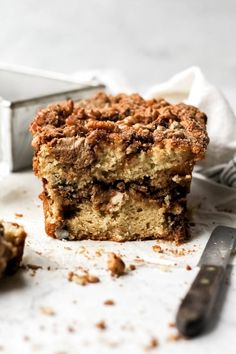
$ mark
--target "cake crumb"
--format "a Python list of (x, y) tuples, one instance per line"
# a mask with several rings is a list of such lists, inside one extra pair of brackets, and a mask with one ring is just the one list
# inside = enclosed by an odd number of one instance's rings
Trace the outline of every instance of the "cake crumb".
[(42, 269), (43, 269), (42, 266), (34, 264), (28, 264), (24, 265), (23, 263), (22, 268), (28, 270), (30, 270), (31, 271), (30, 276), (32, 276), (32, 277), (36, 275), (37, 270)]
[(101, 320), (103, 321), (98, 321), (100, 322), (96, 323), (96, 327), (101, 330), (106, 330), (107, 329), (107, 325), (106, 325), (105, 321)]
[(157, 338), (153, 338), (155, 337), (151, 338), (150, 342), (149, 343), (145, 348), (146, 351), (149, 351), (154, 349), (158, 347), (159, 346), (159, 342), (158, 342)]
[(104, 305), (106, 305), (110, 306), (115, 305), (115, 302), (113, 300), (109, 299), (105, 301), (104, 300)]
[(102, 250), (101, 249), (97, 249), (95, 252), (95, 254), (97, 257), (101, 257), (102, 255)]
[(167, 340), (173, 342), (179, 341), (180, 340), (187, 339), (187, 338), (179, 333), (175, 334), (172, 334), (168, 336)]
[(136, 266), (132, 264), (129, 265), (129, 270), (132, 271), (136, 270)]
[(53, 316), (55, 315), (55, 311), (50, 307), (46, 306), (41, 306), (40, 309), (41, 313), (48, 316)]
[(180, 247), (174, 248), (167, 248), (167, 246), (164, 250), (163, 248), (161, 253), (164, 253), (168, 255), (172, 255), (178, 257), (187, 256), (185, 255), (191, 254), (197, 251), (195, 249), (191, 249), (179, 248)]
[(87, 252), (87, 250), (85, 246), (81, 246), (78, 251), (79, 254), (85, 254), (83, 253)]
[(139, 263), (143, 263), (144, 261), (144, 259), (138, 256), (136, 256), (134, 260), (135, 262)]
[(153, 251), (159, 253), (163, 253), (163, 250), (160, 245), (155, 245), (153, 246), (152, 247)]
[(96, 283), (100, 282), (100, 279), (96, 276), (94, 276), (86, 272), (85, 274), (81, 275), (79, 275), (73, 272), (69, 272), (67, 277), (69, 281), (74, 282), (77, 284), (84, 286), (90, 283)]
[(107, 265), (108, 269), (113, 277), (118, 277), (125, 274), (125, 264), (121, 258), (122, 257), (117, 256), (114, 252), (108, 254), (108, 260)]
[(30, 269), (31, 270), (35, 270), (35, 271), (39, 269), (42, 269), (42, 266), (34, 264), (26, 264), (26, 268)]
[(38, 251), (36, 251), (34, 252), (40, 256), (42, 255), (42, 252)]
[(192, 267), (191, 266), (187, 264), (186, 266), (186, 270), (190, 271), (191, 269), (192, 271)]
[(15, 213), (15, 217), (18, 218), (22, 218), (23, 216), (23, 214), (21, 213)]

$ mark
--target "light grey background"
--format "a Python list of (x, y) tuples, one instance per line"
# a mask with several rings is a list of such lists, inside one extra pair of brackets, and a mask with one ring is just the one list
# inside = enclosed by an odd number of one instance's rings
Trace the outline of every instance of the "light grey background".
[(207, 75), (209, 80), (221, 88), (232, 101), (234, 97), (236, 69), (236, 0), (100, 0), (39, 0), (0, 0), (0, 61), (69, 73), (80, 69), (117, 68), (122, 70), (136, 90), (144, 89), (155, 83), (168, 79), (171, 75), (191, 65), (199, 65)]

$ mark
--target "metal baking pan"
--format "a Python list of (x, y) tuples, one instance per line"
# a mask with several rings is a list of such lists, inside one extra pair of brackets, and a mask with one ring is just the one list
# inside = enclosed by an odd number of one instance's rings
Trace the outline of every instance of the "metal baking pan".
[(29, 125), (37, 111), (51, 103), (58, 102), (69, 99), (76, 101), (83, 99), (97, 92), (105, 89), (104, 85), (99, 83), (95, 80), (90, 82), (81, 84), (71, 80), (67, 76), (51, 74), (53, 75), (20, 70), (20, 71), (2, 68), (0, 66), (0, 172), (17, 171), (30, 167), (32, 163), (32, 154), (31, 142), (32, 138), (29, 132)]

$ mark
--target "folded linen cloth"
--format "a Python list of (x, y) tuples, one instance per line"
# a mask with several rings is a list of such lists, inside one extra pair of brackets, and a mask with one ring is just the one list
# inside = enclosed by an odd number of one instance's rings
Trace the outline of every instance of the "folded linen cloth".
[(207, 114), (208, 118), (207, 128), (210, 139), (210, 142), (207, 151), (206, 159), (197, 165), (197, 171), (202, 173), (207, 177), (212, 178), (216, 181), (236, 188), (236, 118), (228, 102), (220, 91), (216, 89), (213, 85), (209, 84), (201, 71), (198, 67), (192, 67), (176, 75), (166, 82), (162, 84), (153, 87), (146, 93), (145, 97), (155, 97), (162, 96), (172, 103), (181, 101), (196, 106), (201, 110)]
[[(236, 118), (232, 109), (223, 94), (206, 80), (200, 68), (196, 67), (190, 67), (184, 71), (180, 72), (164, 83), (158, 84), (149, 89), (143, 96), (147, 98), (163, 97), (168, 101), (172, 103), (183, 102), (196, 106), (201, 110), (207, 114), (208, 118), (207, 128), (210, 139), (210, 141), (205, 159), (196, 166), (195, 170), (212, 179), (217, 182), (236, 188)], [(95, 70), (93, 71), (87, 71), (79, 72), (73, 75), (73, 79), (81, 81), (85, 81), (95, 77), (104, 82), (112, 93), (125, 92), (129, 93), (133, 91), (121, 73), (116, 70)]]

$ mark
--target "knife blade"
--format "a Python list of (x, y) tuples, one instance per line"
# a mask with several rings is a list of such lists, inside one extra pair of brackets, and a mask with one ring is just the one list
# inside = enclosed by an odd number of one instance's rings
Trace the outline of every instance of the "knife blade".
[(217, 299), (220, 292), (225, 275), (227, 266), (236, 243), (236, 229), (234, 228), (223, 226), (217, 226), (213, 231), (208, 241), (198, 264), (200, 269), (188, 292), (184, 298), (178, 310), (176, 318), (176, 324), (179, 332), (185, 336), (190, 337), (198, 335), (205, 329), (211, 318), (215, 305)]

